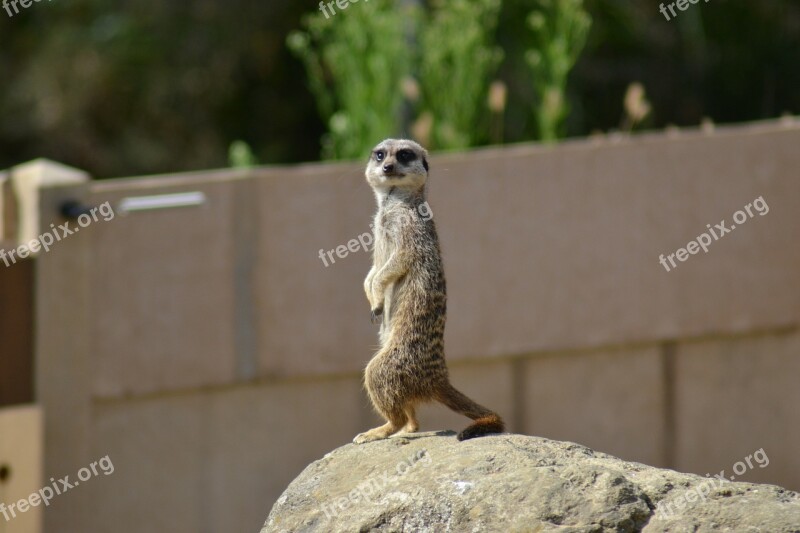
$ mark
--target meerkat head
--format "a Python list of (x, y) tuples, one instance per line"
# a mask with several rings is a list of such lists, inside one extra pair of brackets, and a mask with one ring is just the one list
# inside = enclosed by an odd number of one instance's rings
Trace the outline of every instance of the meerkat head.
[(377, 193), (381, 190), (394, 188), (415, 191), (424, 187), (428, 174), (427, 151), (419, 144), (410, 140), (386, 139), (380, 143), (372, 150), (365, 174), (367, 181)]

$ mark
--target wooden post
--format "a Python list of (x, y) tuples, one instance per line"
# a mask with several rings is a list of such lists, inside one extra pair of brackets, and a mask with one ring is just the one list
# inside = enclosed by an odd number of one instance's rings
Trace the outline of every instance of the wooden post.
[[(18, 259), (10, 268), (0, 262), (0, 268), (7, 269), (0, 276), (10, 276), (16, 269), (15, 276), (24, 279), (26, 260), (31, 271), (29, 287), (32, 293), (32, 321), (12, 335), (30, 335), (33, 349), (27, 361), (28, 368), (32, 368), (34, 399), (44, 410), (44, 478), (76, 471), (88, 462), (90, 399), (88, 363), (90, 345), (87, 318), (89, 302), (88, 293), (88, 264), (87, 239), (82, 235), (72, 235), (55, 243), (49, 251), (30, 249), (33, 259)], [(6, 175), (6, 185), (1, 204), (11, 209), (4, 209), (4, 227), (0, 233), (13, 238), (11, 246), (23, 247), (46, 233), (54, 233), (54, 227), (66, 222), (61, 213), (63, 204), (69, 201), (81, 201), (87, 194), (89, 177), (85, 172), (53, 162), (41, 159), (12, 168)], [(44, 517), (46, 530), (79, 531), (77, 522), (85, 509), (80, 503), (86, 494), (76, 491), (75, 495), (63, 495), (62, 500), (72, 500), (62, 505), (49, 507)], [(9, 321), (18, 308), (11, 302), (11, 309), (0, 317), (0, 323)], [(5, 350), (5, 336), (1, 350)], [(26, 292), (18, 286), (17, 291)]]

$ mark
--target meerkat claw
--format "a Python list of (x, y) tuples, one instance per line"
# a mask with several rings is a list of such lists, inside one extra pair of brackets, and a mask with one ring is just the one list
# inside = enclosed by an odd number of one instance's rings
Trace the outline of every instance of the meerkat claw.
[(353, 440), (353, 443), (357, 444), (361, 444), (365, 443), (370, 442), (371, 439), (367, 436), (365, 431), (365, 433), (358, 434)]

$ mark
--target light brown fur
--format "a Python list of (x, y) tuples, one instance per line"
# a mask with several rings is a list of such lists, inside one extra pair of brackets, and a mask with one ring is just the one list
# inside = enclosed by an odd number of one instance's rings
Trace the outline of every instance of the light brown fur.
[(385, 438), (401, 430), (412, 432), (419, 428), (414, 409), (420, 402), (437, 401), (475, 421), (458, 435), (459, 441), (505, 430), (503, 420), (495, 413), (479, 405), (454, 388), (449, 382), (443, 343), (446, 314), (446, 287), (437, 234), (426, 198), (426, 183), (428, 175), (427, 152), (414, 141), (387, 139), (373, 149), (366, 171), (366, 177), (376, 196), (378, 207), (374, 222), (375, 242), (373, 253), (373, 266), (366, 278), (364, 288), (371, 306), (373, 320), (380, 320), (380, 349), (365, 368), (365, 386), (375, 409), (387, 420), (386, 424), (355, 436), (354, 442), (362, 443)]

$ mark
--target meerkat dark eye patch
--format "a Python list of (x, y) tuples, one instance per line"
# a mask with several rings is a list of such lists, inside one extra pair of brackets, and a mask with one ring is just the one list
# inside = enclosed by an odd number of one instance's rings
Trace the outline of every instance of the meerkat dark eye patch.
[(423, 159), (423, 166), (427, 173), (428, 170), (429, 172), (429, 166), (427, 161), (424, 157)]
[(380, 162), (381, 161), (385, 158), (385, 151), (383, 150), (376, 150), (374, 153), (375, 159)]
[(412, 150), (402, 149), (397, 152), (396, 157), (399, 162), (405, 164), (409, 163), (415, 160), (417, 156)]

